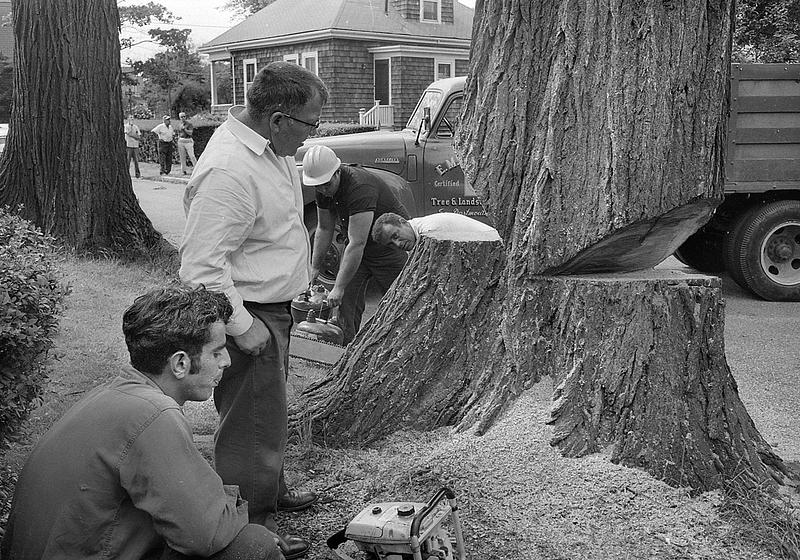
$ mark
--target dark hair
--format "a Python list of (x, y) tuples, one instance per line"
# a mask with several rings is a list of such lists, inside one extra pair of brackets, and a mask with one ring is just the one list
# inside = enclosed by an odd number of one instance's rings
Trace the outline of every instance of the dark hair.
[(155, 289), (138, 297), (123, 315), (123, 331), (130, 356), (131, 365), (139, 371), (153, 375), (160, 375), (170, 356), (178, 351), (186, 351), (194, 364), (203, 347), (210, 339), (210, 326), (218, 321), (228, 322), (232, 314), (232, 307), (225, 293), (206, 290), (203, 286), (193, 287), (176, 283), (169, 286)]
[(381, 215), (376, 219), (372, 227), (372, 237), (375, 242), (382, 245), (388, 245), (390, 241), (389, 235), (384, 228), (384, 226), (392, 226), (399, 227), (408, 222), (403, 217), (395, 213), (388, 212)]
[(326, 86), (318, 76), (303, 67), (293, 63), (283, 62), (272, 62), (258, 72), (247, 92), (247, 109), (256, 120), (262, 120), (277, 111), (291, 113), (301, 110), (307, 103), (313, 99), (315, 92), (319, 93), (323, 104), (328, 100), (328, 92)]

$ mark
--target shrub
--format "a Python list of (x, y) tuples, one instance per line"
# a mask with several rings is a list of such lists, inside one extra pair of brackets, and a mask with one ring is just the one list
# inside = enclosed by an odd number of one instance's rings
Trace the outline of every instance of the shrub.
[(0, 447), (5, 447), (31, 411), (39, 403), (45, 379), (44, 360), (53, 343), (52, 340), (69, 286), (61, 283), (55, 267), (55, 255), (52, 240), (43, 235), (36, 227), (13, 213), (7, 208), (0, 208)]
[(146, 104), (137, 104), (130, 110), (130, 114), (132, 114), (135, 119), (151, 119), (155, 116), (153, 112)]

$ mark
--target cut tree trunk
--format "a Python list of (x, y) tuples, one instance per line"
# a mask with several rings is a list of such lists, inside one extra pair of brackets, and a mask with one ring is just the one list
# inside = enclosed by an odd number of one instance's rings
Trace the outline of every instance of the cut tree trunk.
[(15, 76), (13, 106), (7, 144), (0, 160), (0, 205), (23, 206), (22, 215), (51, 235), (81, 252), (110, 252), (134, 258), (152, 255), (154, 247), (169, 251), (169, 247), (138, 205), (125, 162), (119, 36), (119, 18), (115, 0), (27, 0), (13, 2), (15, 46)]
[(305, 389), (292, 419), (293, 429), (311, 429), (315, 439), (333, 445), (349, 445), (374, 441), (400, 428), (429, 429), (435, 427), (480, 422), (489, 425), (525, 383), (521, 378), (506, 375), (508, 367), (499, 331), (503, 288), (500, 281), (505, 261), (501, 241), (463, 242), (422, 238), (411, 254), (407, 266), (381, 301), (377, 312), (362, 328), (327, 378)]
[(551, 423), (555, 426), (552, 441), (567, 456), (578, 457), (610, 447), (612, 461), (641, 468), (675, 486), (689, 486), (697, 490), (709, 490), (735, 477), (748, 486), (781, 479), (789, 472), (759, 434), (740, 399), (724, 353), (724, 311), (719, 278), (660, 269), (644, 273), (586, 276), (536, 277), (524, 283), (510, 299), (527, 302), (516, 315), (519, 332), (534, 333), (548, 341), (547, 352), (536, 352), (541, 375), (553, 376), (555, 389)]
[(306, 416), (292, 416), (295, 429), (310, 429), (317, 440), (339, 446), (375, 440), (399, 428), (429, 429), (447, 425), (485, 432), (519, 392), (549, 374), (558, 386), (553, 414), (554, 444), (573, 457), (612, 446), (612, 459), (645, 470), (671, 484), (707, 490), (734, 476), (746, 484), (773, 483), (788, 471), (759, 434), (741, 402), (724, 356), (723, 316), (719, 280), (706, 277), (552, 276), (557, 273), (628, 272), (655, 266), (706, 221), (722, 197), (723, 153), (733, 7), (731, 0), (698, 3), (663, 0), (605, 2), (478, 0), (466, 97), (456, 145), (467, 181), (476, 188), (504, 241), (505, 257), (497, 258), (491, 244), (423, 240), (371, 320), (327, 378), (304, 392)]

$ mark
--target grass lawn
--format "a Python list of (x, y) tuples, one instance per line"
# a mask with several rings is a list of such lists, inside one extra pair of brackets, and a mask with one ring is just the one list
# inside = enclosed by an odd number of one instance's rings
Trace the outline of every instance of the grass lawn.
[[(692, 498), (686, 490), (671, 488), (641, 471), (615, 465), (602, 453), (579, 459), (566, 459), (550, 446), (549, 408), (552, 386), (544, 381), (522, 395), (505, 416), (483, 436), (440, 429), (429, 433), (400, 431), (375, 447), (335, 449), (296, 440), (287, 451), (287, 474), (290, 484), (320, 492), (321, 502), (306, 512), (280, 515), (280, 529), (312, 539), (311, 559), (331, 558), (324, 541), (370, 503), (393, 501), (424, 501), (444, 484), (453, 488), (460, 503), (469, 558), (501, 560), (630, 559), (646, 558), (760, 560), (787, 557), (772, 540), (761, 539), (765, 531), (754, 533), (730, 509), (719, 491)], [(1, 456), (5, 474), (18, 472), (35, 442), (87, 390), (115, 376), (128, 357), (121, 331), (121, 315), (136, 296), (169, 280), (164, 273), (99, 259), (80, 259), (64, 256), (59, 267), (73, 288), (49, 364), (49, 380), (42, 405), (32, 415), (20, 440)], [(211, 439), (217, 415), (209, 402), (186, 404), (185, 412), (193, 426), (198, 447), (211, 462)], [(326, 374), (323, 368), (293, 357), (290, 368), (290, 405), (304, 386)], [(7, 511), (9, 495), (8, 480), (0, 488), (0, 509)], [(796, 532), (782, 530), (781, 537), (797, 539)], [(769, 528), (774, 538), (780, 529)], [(359, 557), (352, 547), (347, 553)]]

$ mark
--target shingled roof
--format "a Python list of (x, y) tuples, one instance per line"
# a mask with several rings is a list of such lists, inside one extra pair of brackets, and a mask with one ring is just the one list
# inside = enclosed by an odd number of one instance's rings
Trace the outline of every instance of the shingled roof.
[(433, 44), (444, 47), (463, 47), (469, 45), (474, 10), (454, 0), (454, 24), (431, 24), (403, 18), (391, 0), (277, 0), (202, 46), (199, 50), (205, 52), (279, 44), (301, 40), (334, 37), (393, 40), (411, 44)]

